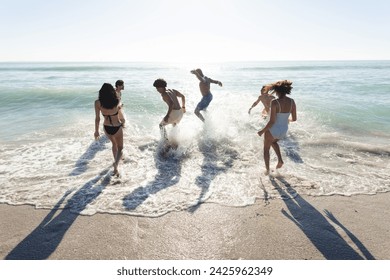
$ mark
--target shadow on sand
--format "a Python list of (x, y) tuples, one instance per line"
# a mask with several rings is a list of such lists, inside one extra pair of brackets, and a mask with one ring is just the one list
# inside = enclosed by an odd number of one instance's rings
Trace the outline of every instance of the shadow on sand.
[(89, 162), (95, 157), (97, 153), (106, 149), (105, 144), (109, 143), (109, 139), (104, 135), (99, 138), (99, 140), (92, 142), (86, 151), (80, 157), (77, 161), (74, 168), (69, 175), (70, 176), (76, 176), (81, 174), (87, 171)]
[(362, 254), (364, 258), (349, 245), (344, 239), (322, 214), (298, 194), (284, 178), (276, 178), (270, 177), (271, 183), (275, 187), (282, 197), (287, 198), (284, 201), (289, 211), (282, 210), (282, 213), (299, 227), (312, 243), (322, 254), (326, 259), (335, 260), (360, 260), (365, 259), (374, 260), (374, 257), (360, 241), (337, 220), (329, 211), (325, 210), (325, 213), (329, 219), (343, 229), (351, 239)]
[(300, 147), (298, 142), (294, 136), (290, 135), (289, 136), (283, 139), (284, 140), (279, 142), (280, 146), (285, 152), (286, 156), (291, 160), (296, 163), (302, 163), (304, 162), (300, 155), (299, 156)]
[(71, 190), (65, 193), (55, 206), (39, 225), (7, 255), (5, 259), (10, 260), (41, 260), (46, 259), (54, 252), (61, 242), (65, 234), (77, 218), (80, 213), (86, 208), (86, 206), (97, 198), (105, 187), (109, 184), (111, 177), (109, 174), (109, 169), (105, 169), (97, 176), (85, 184), (78, 190), (74, 194), (67, 202), (64, 209), (60, 210), (61, 205), (70, 194)]
[(191, 206), (188, 210), (189, 212), (193, 213), (199, 208), (207, 193), (209, 189), (211, 182), (219, 175), (228, 171), (228, 169), (232, 168), (234, 161), (239, 158), (238, 152), (230, 147), (229, 142), (224, 142), (207, 139), (201, 139), (198, 143), (199, 150), (203, 155), (203, 162), (201, 168), (202, 174), (196, 178), (195, 182), (197, 186), (201, 188), (201, 192), (199, 196), (195, 205)]
[(182, 160), (174, 157), (163, 158), (159, 153), (159, 148), (155, 154), (155, 165), (158, 171), (153, 181), (147, 183), (146, 186), (141, 186), (136, 189), (132, 192), (123, 198), (123, 205), (126, 210), (131, 211), (136, 209), (140, 205), (151, 195), (176, 184), (180, 181), (181, 175), (181, 170)]

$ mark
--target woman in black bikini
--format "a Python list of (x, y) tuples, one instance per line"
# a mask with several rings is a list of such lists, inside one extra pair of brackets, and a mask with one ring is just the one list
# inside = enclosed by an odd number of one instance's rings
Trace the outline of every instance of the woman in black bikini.
[(118, 167), (119, 162), (122, 156), (123, 144), (123, 135), (122, 124), (119, 118), (118, 114), (119, 110), (119, 100), (115, 91), (114, 87), (108, 83), (104, 83), (99, 92), (99, 98), (95, 102), (95, 134), (94, 132), (95, 139), (99, 139), (100, 111), (104, 118), (103, 124), (105, 133), (112, 143), (112, 150), (114, 158), (114, 175), (119, 176)]

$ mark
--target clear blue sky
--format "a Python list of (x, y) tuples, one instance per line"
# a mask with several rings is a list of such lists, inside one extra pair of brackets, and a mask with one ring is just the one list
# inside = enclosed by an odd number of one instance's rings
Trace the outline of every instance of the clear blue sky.
[(390, 0), (200, 0), (196, 1), (178, 0), (46, 0), (0, 0), (0, 61), (196, 61), (279, 60), (338, 60), (361, 59), (390, 59)]

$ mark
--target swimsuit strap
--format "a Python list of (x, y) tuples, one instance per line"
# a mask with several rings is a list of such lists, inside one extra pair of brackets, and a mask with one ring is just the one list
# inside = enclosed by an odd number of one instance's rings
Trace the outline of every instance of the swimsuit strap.
[(279, 113), (281, 113), (281, 107), (279, 102), (276, 98), (276, 102), (278, 103), (279, 107)]
[(110, 115), (104, 115), (102, 112), (102, 115), (106, 117), (107, 116), (109, 117), (112, 116), (118, 115), (119, 111), (119, 110), (114, 114)]
[(105, 117), (108, 117), (109, 120), (111, 125), (113, 125), (111, 117), (112, 116), (118, 115), (119, 111), (119, 109), (115, 114), (109, 115), (104, 115), (103, 113), (101, 114)]

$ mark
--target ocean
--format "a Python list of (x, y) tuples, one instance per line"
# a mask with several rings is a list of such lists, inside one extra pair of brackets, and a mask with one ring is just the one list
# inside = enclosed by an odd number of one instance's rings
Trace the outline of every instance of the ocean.
[[(390, 61), (277, 61), (271, 62), (234, 62), (202, 64), (142, 63), (0, 63), (0, 203), (15, 205), (29, 204), (39, 208), (68, 208), (73, 212), (81, 214), (110, 213), (155, 217), (174, 211), (194, 212), (205, 203), (213, 203), (233, 207), (240, 207), (258, 203), (265, 203), (271, 199), (289, 199), (278, 191), (280, 184), (301, 195), (319, 196), (342, 195), (373, 195), (390, 190)], [(279, 172), (273, 171), (271, 177), (265, 176), (262, 150), (263, 138), (257, 137), (257, 131), (266, 124), (261, 117), (262, 104), (255, 107), (249, 116), (248, 109), (258, 96), (262, 85), (282, 79), (293, 80), (292, 96), (297, 106), (297, 122), (290, 124), (288, 135), (280, 144), (285, 164)], [(101, 86), (105, 81), (114, 84), (117, 79), (125, 80), (125, 89), (122, 95), (127, 122), (124, 132), (124, 157), (120, 165), (121, 177), (111, 177), (113, 159), (110, 142), (104, 136), (98, 141), (94, 140), (94, 104)], [(166, 113), (167, 107), (152, 84), (156, 78), (164, 78), (168, 83), (168, 88), (173, 88), (185, 94), (187, 111), (177, 128), (168, 127), (168, 133), (180, 146), (165, 158), (160, 156), (161, 144), (158, 124)], [(222, 81), (223, 87), (212, 85), (213, 100), (205, 114), (206, 122), (202, 123), (193, 112), (201, 98), (197, 80), (189, 71), (200, 66), (206, 76)], [(276, 166), (276, 156), (271, 149), (271, 167)]]

